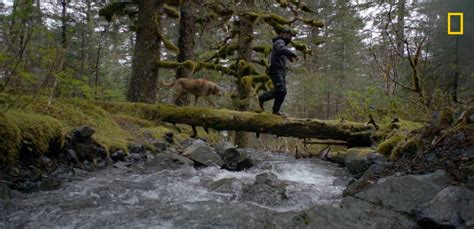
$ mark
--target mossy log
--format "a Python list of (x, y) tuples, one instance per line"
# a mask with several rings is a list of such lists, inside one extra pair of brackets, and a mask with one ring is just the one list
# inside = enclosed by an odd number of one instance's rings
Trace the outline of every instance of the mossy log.
[(143, 119), (173, 123), (178, 123), (211, 128), (218, 130), (229, 130), (253, 132), (257, 134), (264, 133), (280, 136), (300, 138), (311, 138), (340, 140), (348, 142), (348, 147), (359, 146), (370, 146), (372, 142), (370, 138), (372, 131), (370, 128), (361, 123), (338, 120), (328, 120), (306, 119), (287, 117), (285, 118), (265, 112), (261, 113), (251, 112), (242, 112), (224, 109), (213, 109), (201, 107), (178, 107), (170, 105), (160, 104), (124, 103), (96, 102), (97, 105), (112, 113), (130, 113)]

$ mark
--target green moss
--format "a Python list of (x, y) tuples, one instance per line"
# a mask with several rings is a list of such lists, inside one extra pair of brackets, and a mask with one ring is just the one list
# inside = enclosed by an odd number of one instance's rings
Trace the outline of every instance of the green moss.
[(399, 158), (403, 155), (414, 155), (421, 147), (421, 142), (414, 137), (410, 137), (412, 138), (409, 138), (399, 142), (393, 149), (390, 155), (390, 160), (395, 160)]
[(324, 27), (324, 23), (323, 22), (319, 20), (309, 19), (302, 19), (303, 22), (307, 25), (315, 27)]
[(399, 134), (395, 134), (395, 135), (380, 143), (377, 148), (377, 152), (385, 156), (390, 156), (393, 149), (399, 142), (403, 140), (403, 137)]
[(440, 118), (440, 125), (444, 125), (447, 126), (451, 125), (454, 121), (454, 113), (452, 109), (450, 108), (445, 108), (441, 111)]
[(161, 37), (163, 44), (165, 47), (166, 48), (176, 54), (179, 52), (179, 48), (170, 40), (164, 36), (161, 36)]
[(107, 149), (122, 149), (126, 152), (128, 143), (133, 138), (128, 132), (124, 130), (118, 125), (110, 114), (100, 107), (96, 106), (92, 101), (76, 99), (64, 99), (57, 101), (54, 105), (49, 106), (40, 101), (33, 106), (32, 105), (33, 112), (53, 117), (61, 121), (65, 125), (64, 129), (68, 132), (82, 125), (87, 125), (96, 129), (96, 133), (93, 135), (96, 141)]
[(164, 12), (165, 12), (168, 17), (178, 19), (180, 18), (180, 14), (177, 9), (166, 4), (164, 4), (163, 7)]
[(12, 110), (6, 113), (6, 117), (17, 125), (21, 134), (21, 141), (24, 149), (29, 152), (29, 156), (36, 157), (36, 158), (48, 153), (57, 153), (64, 143), (64, 136), (63, 131), (64, 125), (58, 120), (48, 116), (16, 110)]
[(17, 160), (21, 142), (21, 132), (17, 125), (13, 122), (11, 118), (9, 118), (4, 114), (0, 112), (0, 166), (3, 167), (12, 164)]
[(291, 23), (291, 21), (287, 19), (282, 16), (272, 13), (273, 14), (270, 14), (266, 16), (267, 20), (269, 19), (279, 24), (285, 24), (287, 25)]

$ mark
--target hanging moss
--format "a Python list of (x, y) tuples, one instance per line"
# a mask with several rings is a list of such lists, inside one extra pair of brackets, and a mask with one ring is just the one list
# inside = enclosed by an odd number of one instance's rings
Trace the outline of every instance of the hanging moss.
[(315, 11), (314, 11), (308, 6), (304, 3), (301, 3), (299, 6), (300, 9), (305, 12), (310, 13), (315, 13)]
[(163, 43), (164, 47), (176, 54), (179, 53), (179, 48), (170, 40), (162, 34), (159, 34), (159, 36)]
[(178, 7), (179, 6), (183, 4), (184, 4), (185, 1), (188, 1), (186, 0), (165, 0), (164, 3), (170, 6)]
[(319, 20), (309, 19), (302, 19), (303, 22), (307, 25), (315, 27), (324, 27), (324, 23), (323, 22)]
[(160, 68), (174, 69), (179, 67), (182, 65), (179, 62), (175, 61), (158, 61), (157, 64), (159, 68)]
[(209, 6), (213, 11), (222, 17), (229, 16), (234, 14), (234, 11), (228, 7), (225, 7), (220, 4), (216, 3), (214, 3)]
[(177, 9), (166, 4), (164, 4), (163, 7), (164, 12), (168, 17), (178, 19), (180, 18), (180, 14), (178, 10)]
[(260, 16), (258, 13), (254, 12), (245, 12), (244, 14), (244, 18), (252, 23), (252, 24), (255, 23)]
[(320, 45), (326, 42), (324, 40), (322, 37), (317, 37), (313, 39), (313, 43), (316, 45)]
[(198, 64), (190, 60), (187, 60), (183, 62), (182, 61), (181, 66), (183, 66), (185, 68), (190, 70), (194, 72), (197, 68)]
[(277, 0), (277, 2), (280, 6), (281, 7), (285, 8), (289, 6), (289, 4), (290, 4), (288, 0)]
[(269, 67), (268, 60), (264, 59), (261, 59), (257, 61), (252, 61), (252, 62), (260, 65), (266, 68), (267, 68)]
[(265, 17), (270, 20), (280, 24), (284, 24), (287, 25), (291, 24), (292, 21), (285, 18), (285, 17), (272, 13), (273, 14), (266, 15)]
[(260, 46), (256, 46), (252, 47), (253, 50), (257, 52), (259, 52), (265, 54), (265, 56), (268, 56), (270, 53), (272, 49), (273, 48), (269, 45), (258, 45)]

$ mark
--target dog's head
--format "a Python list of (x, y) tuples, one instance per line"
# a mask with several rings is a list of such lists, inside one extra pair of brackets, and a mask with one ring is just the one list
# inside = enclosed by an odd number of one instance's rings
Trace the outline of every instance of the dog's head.
[(211, 94), (213, 94), (219, 97), (223, 96), (224, 94), (222, 89), (216, 84), (217, 85), (212, 85), (215, 86), (211, 88), (211, 92), (212, 90)]

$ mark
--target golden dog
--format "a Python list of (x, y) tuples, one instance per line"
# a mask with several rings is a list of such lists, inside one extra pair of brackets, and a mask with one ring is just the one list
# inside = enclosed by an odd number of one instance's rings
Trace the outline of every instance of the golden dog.
[(196, 79), (180, 78), (173, 82), (169, 83), (161, 82), (162, 85), (166, 87), (171, 88), (176, 92), (175, 100), (175, 104), (177, 104), (179, 98), (184, 95), (191, 94), (195, 96), (194, 105), (196, 106), (197, 101), (199, 97), (203, 97), (208, 103), (214, 107), (217, 107), (209, 98), (208, 96), (213, 95), (219, 96), (219, 97), (223, 95), (221, 88), (215, 83), (211, 81), (203, 79)]

